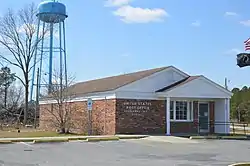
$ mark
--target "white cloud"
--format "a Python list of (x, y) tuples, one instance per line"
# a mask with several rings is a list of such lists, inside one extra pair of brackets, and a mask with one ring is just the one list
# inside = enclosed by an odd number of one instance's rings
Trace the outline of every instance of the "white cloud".
[(110, 7), (116, 6), (117, 7), (118, 6), (127, 5), (134, 0), (106, 0), (105, 5), (105, 6)]
[(225, 12), (224, 16), (237, 16), (238, 14), (234, 12)]
[(233, 48), (229, 50), (225, 53), (228, 55), (236, 55), (242, 52), (242, 50), (235, 48)]
[(200, 27), (201, 25), (200, 21), (196, 20), (198, 21), (196, 21), (192, 23), (191, 24), (191, 25), (196, 27)]
[(240, 25), (241, 24), (245, 26), (250, 26), (250, 20), (243, 20), (245, 21), (240, 21)]
[(129, 57), (131, 55), (129, 53), (125, 53), (120, 56), (122, 57)]
[(156, 22), (160, 22), (164, 20), (164, 16), (165, 17), (169, 16), (167, 12), (163, 9), (157, 8), (153, 9), (145, 8), (134, 7), (127, 5), (129, 6), (123, 6), (114, 11), (113, 14), (121, 18), (121, 20), (125, 22), (126, 23), (143, 23)]
[[(36, 31), (38, 30), (37, 28), (38, 26), (34, 24), (30, 25), (25, 25), (25, 24), (21, 26), (17, 29), (18, 33), (23, 34), (27, 33), (26, 32), (26, 31), (30, 31), (30, 28), (32, 32), (36, 34), (34, 35), (37, 35)], [(50, 34), (47, 28), (46, 26), (45, 28), (45, 32), (46, 30), (45, 35), (44, 32), (42, 32), (43, 30), (43, 26), (39, 26), (39, 37), (42, 37), (43, 33), (44, 35), (44, 38), (48, 38)], [(59, 39), (59, 30), (56, 28), (58, 27), (54, 28), (54, 32), (53, 33), (55, 38), (58, 39)]]
[(26, 31), (30, 31), (35, 32), (36, 31), (36, 27), (38, 27), (34, 24), (27, 24), (29, 25), (24, 24), (18, 28), (17, 31), (19, 33), (26, 33)]

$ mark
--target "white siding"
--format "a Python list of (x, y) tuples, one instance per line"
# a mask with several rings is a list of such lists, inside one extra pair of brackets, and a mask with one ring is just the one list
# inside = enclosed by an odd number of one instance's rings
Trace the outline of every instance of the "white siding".
[[(91, 95), (82, 97), (72, 98), (74, 99), (70, 99), (66, 102), (74, 102), (83, 101), (87, 101), (90, 97), (93, 101), (96, 100), (100, 100), (111, 99), (115, 99), (116, 97), (117, 96), (113, 93), (101, 93), (103, 94)], [(47, 104), (57, 103), (57, 101), (52, 99), (52, 100), (39, 101), (39, 103), (40, 105)]]
[(226, 111), (224, 110), (226, 110), (225, 103), (225, 99), (219, 99), (215, 101), (215, 124), (214, 128), (215, 126), (215, 133), (226, 133), (227, 131), (225, 129), (226, 125), (225, 127), (225, 124), (221, 124), (221, 125), (216, 124), (217, 123), (221, 122), (221, 123), (225, 122), (225, 118), (226, 114), (225, 116)]
[(168, 96), (173, 97), (182, 97), (199, 98), (229, 98), (232, 96), (228, 93), (227, 93), (219, 88), (210, 83), (203, 78), (201, 77), (196, 79), (195, 79), (185, 84), (175, 88), (169, 91), (167, 91)]
[(121, 92), (116, 92), (116, 98), (125, 99), (138, 99), (153, 100), (163, 100), (167, 99), (165, 97), (161, 98), (156, 95), (156, 93), (152, 92), (135, 92), (127, 91), (123, 91)]
[(165, 70), (154, 74), (150, 76), (134, 82), (130, 84), (124, 86), (116, 90), (116, 91), (135, 92), (154, 92), (165, 87), (170, 85), (185, 78), (185, 76), (184, 75), (177, 72), (171, 68)]

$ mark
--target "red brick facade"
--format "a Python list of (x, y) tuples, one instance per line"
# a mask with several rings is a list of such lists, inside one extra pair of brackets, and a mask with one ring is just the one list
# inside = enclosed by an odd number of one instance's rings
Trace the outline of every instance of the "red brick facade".
[[(115, 134), (115, 103), (116, 103), (115, 99), (111, 99), (113, 100), (102, 100), (94, 101), (93, 104), (93, 109), (91, 112), (91, 122), (92, 134), (96, 135), (100, 135)], [(71, 109), (70, 114), (71, 119), (70, 122), (71, 122), (70, 129), (72, 132), (83, 133), (85, 134), (88, 133), (88, 119), (87, 102), (75, 102), (69, 104)], [(54, 122), (56, 122), (56, 118), (52, 114), (50, 110), (52, 109), (51, 104), (49, 105), (41, 105), (40, 108), (40, 128), (46, 130), (56, 130), (56, 127)], [(59, 111), (56, 109), (54, 114)]]
[(214, 133), (214, 128), (215, 126), (214, 122), (215, 124), (215, 117), (214, 119), (215, 114), (214, 109), (215, 105), (214, 107), (214, 102), (209, 102), (209, 110), (210, 108), (209, 112), (210, 118), (209, 117), (210, 123), (210, 133)]
[(165, 119), (166, 115), (166, 102), (163, 100), (138, 100), (118, 99), (116, 103), (116, 133), (120, 133), (147, 134), (164, 134), (166, 131)]
[[(199, 131), (199, 113), (198, 106), (199, 102), (197, 101), (193, 101), (193, 121), (191, 122), (171, 122), (171, 132), (172, 134), (183, 133), (198, 133)], [(210, 124), (209, 133), (214, 133), (214, 115), (214, 103), (215, 102), (211, 101), (209, 103), (209, 122)]]
[[(93, 109), (91, 112), (91, 118), (92, 134), (99, 135), (128, 134), (166, 134), (166, 100), (156, 100), (114, 99), (110, 99), (108, 100), (103, 100), (93, 101)], [(75, 102), (70, 104), (71, 112), (71, 131), (81, 133), (88, 133), (88, 119), (87, 102)], [(193, 101), (193, 122), (171, 122), (171, 134), (182, 133), (198, 133), (198, 101)], [(40, 128), (47, 130), (56, 130), (55, 121), (55, 116), (53, 116), (49, 110), (54, 109), (56, 110), (55, 105), (40, 105)], [(214, 123), (214, 102), (209, 102), (210, 114), (210, 124)], [(214, 131), (214, 126), (210, 125), (210, 132), (213, 133)]]

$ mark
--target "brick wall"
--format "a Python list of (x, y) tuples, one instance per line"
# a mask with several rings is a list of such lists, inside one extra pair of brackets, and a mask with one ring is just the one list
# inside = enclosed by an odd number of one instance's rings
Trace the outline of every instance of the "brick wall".
[[(193, 101), (193, 122), (171, 122), (171, 133), (198, 133), (199, 123), (198, 125), (199, 120), (199, 116), (198, 103), (200, 102), (196, 101)], [(209, 118), (210, 126), (209, 131), (210, 133), (214, 133), (214, 115), (215, 117), (214, 110), (214, 102), (212, 101), (210, 102), (209, 103)]]
[[(47, 104), (45, 105), (40, 105), (40, 110), (39, 127), (40, 129), (52, 131), (55, 131), (60, 128), (59, 127), (58, 125), (61, 123), (57, 122), (60, 120), (59, 115), (59, 113), (58, 104)], [(86, 133), (87, 129), (87, 125), (86, 127), (87, 121), (87, 112), (83, 110), (84, 102), (76, 102), (72, 103), (67, 103), (68, 109), (67, 113), (71, 114), (69, 117), (71, 118), (70, 123), (71, 121), (70, 127), (71, 125), (70, 130), (73, 132), (82, 133)]]
[[(162, 100), (144, 100), (122, 99), (113, 99), (111, 100), (99, 100), (93, 102), (93, 109), (91, 113), (92, 127), (92, 134), (99, 135), (126, 134), (166, 134), (166, 127), (165, 123), (166, 115), (166, 101)], [(71, 131), (79, 133), (88, 133), (88, 119), (87, 102), (75, 102), (70, 105), (72, 112), (72, 124)], [(171, 133), (198, 133), (198, 101), (194, 101), (193, 104), (193, 122), (171, 122)], [(42, 129), (55, 131), (56, 129), (54, 122), (55, 122), (55, 118), (48, 110), (52, 109), (56, 109), (56, 106), (46, 105), (40, 105), (40, 128)], [(214, 122), (214, 102), (209, 102), (210, 114), (210, 123), (213, 124)], [(210, 133), (214, 133), (214, 127), (212, 124), (210, 127)]]
[(73, 102), (75, 103), (70, 103), (71, 105), (71, 110), (72, 108), (71, 115), (71, 129), (70, 127), (71, 132), (81, 133), (85, 133), (84, 134), (88, 132), (88, 113), (86, 109), (83, 109), (87, 107), (87, 103), (85, 102)]
[(193, 121), (191, 122), (171, 122), (171, 129), (170, 129), (172, 134), (183, 133), (197, 133), (198, 131), (198, 101), (193, 101)]
[(171, 134), (176, 134), (191, 133), (197, 133), (197, 127), (196, 127), (194, 122), (171, 122)]
[(165, 101), (161, 100), (143, 100), (123, 99), (117, 99), (116, 104), (116, 133), (129, 134), (165, 134), (166, 129), (165, 124), (166, 111), (166, 106)]
[(50, 130), (55, 131), (56, 129), (55, 124), (52, 122), (56, 121), (53, 119), (55, 119), (53, 115), (51, 113), (50, 114), (48, 110), (54, 109), (52, 107), (52, 105), (40, 105), (40, 109), (39, 122), (39, 128), (45, 130)]
[(93, 134), (100, 135), (111, 135), (115, 134), (115, 106), (116, 102), (115, 99), (110, 99), (112, 100), (101, 100), (95, 101), (93, 102), (92, 121), (92, 128)]
[[(93, 101), (93, 109), (91, 112), (91, 118), (92, 134), (97, 135), (104, 135), (115, 134), (115, 100), (100, 100), (96, 101)], [(88, 133), (88, 119), (87, 102), (73, 102), (75, 103), (70, 103), (71, 112), (71, 132), (84, 133), (84, 134)], [(55, 126), (56, 118), (52, 115), (51, 110), (53, 107), (55, 114), (59, 110), (55, 108), (56, 104), (52, 107), (52, 103), (47, 105), (40, 105), (40, 119), (39, 121), (40, 125), (40, 129), (56, 131), (55, 130), (59, 128)]]
[(210, 101), (212, 102), (209, 102), (209, 110), (210, 108), (209, 112), (210, 118), (209, 116), (210, 122), (210, 133), (214, 133), (214, 126), (215, 128), (214, 123), (215, 119), (214, 115), (215, 117), (214, 106), (214, 102)]

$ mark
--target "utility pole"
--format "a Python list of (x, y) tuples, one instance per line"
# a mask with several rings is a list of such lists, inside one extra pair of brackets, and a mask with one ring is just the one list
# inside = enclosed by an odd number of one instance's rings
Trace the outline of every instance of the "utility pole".
[(228, 80), (229, 79), (225, 78), (225, 87), (228, 91)]
[(106, 136), (106, 119), (107, 105), (107, 97), (105, 95), (105, 104), (104, 117), (104, 133)]
[(34, 117), (35, 115), (34, 120), (34, 128), (36, 129), (37, 114), (37, 113), (39, 110), (39, 78), (40, 72), (39, 74), (39, 69), (38, 67), (37, 74), (37, 78), (36, 82), (37, 80), (36, 87), (36, 104), (35, 113)]

